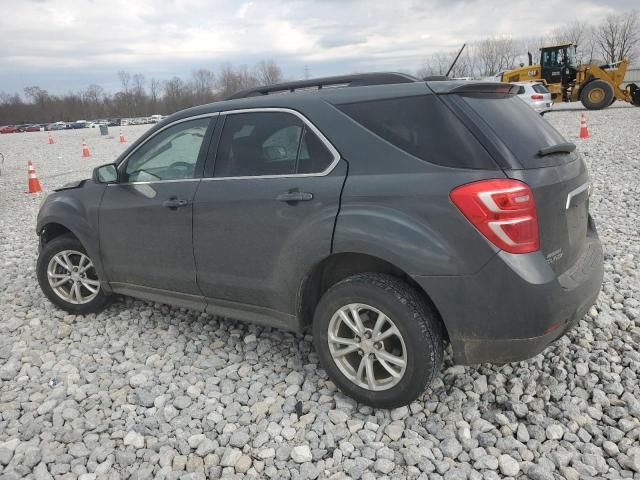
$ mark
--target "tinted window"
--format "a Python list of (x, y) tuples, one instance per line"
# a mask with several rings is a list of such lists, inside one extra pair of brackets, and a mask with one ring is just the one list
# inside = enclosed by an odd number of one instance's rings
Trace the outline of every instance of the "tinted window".
[(339, 105), (338, 108), (369, 130), (397, 147), (423, 160), (445, 166), (464, 168), (496, 168), (494, 163), (475, 138), (446, 105), (435, 94), (417, 97), (399, 98)]
[(319, 173), (324, 171), (329, 167), (333, 160), (333, 156), (316, 134), (307, 127), (305, 127), (300, 148), (298, 162), (298, 167), (297, 172), (302, 174), (315, 173)]
[(284, 175), (290, 175), (298, 173), (318, 173), (323, 171), (331, 164), (332, 156), (326, 147), (314, 133), (308, 129), (302, 120), (293, 114), (281, 112), (254, 112), (227, 115), (224, 126), (215, 162), (214, 177), (230, 177)]
[(520, 95), (524, 94), (525, 92), (525, 87), (523, 86), (519, 86), (519, 88), (517, 94)]
[[(486, 95), (480, 96), (464, 95), (463, 99), (486, 123), (496, 134), (505, 145), (517, 158), (524, 168), (533, 168), (541, 166), (543, 162), (537, 154), (541, 148), (565, 142), (564, 138), (545, 120), (526, 104), (516, 97), (512, 96), (492, 96)], [(571, 155), (559, 155), (559, 159), (569, 160), (575, 158)], [(549, 160), (549, 156), (544, 158)]]
[(183, 122), (162, 131), (150, 139), (131, 155), (127, 162), (124, 182), (170, 180), (193, 178), (199, 154), (209, 122), (208, 118)]
[(534, 84), (532, 88), (536, 93), (545, 94), (550, 92), (548, 90), (544, 85), (540, 84)]

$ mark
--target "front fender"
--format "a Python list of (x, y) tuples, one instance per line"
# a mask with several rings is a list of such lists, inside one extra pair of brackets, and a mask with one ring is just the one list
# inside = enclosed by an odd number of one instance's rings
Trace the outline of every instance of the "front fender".
[(41, 207), (37, 218), (36, 233), (40, 236), (49, 225), (59, 225), (67, 229), (80, 241), (92, 260), (105, 289), (109, 291), (106, 274), (103, 269), (100, 254), (98, 220), (98, 208), (106, 185), (98, 184), (88, 180), (83, 187), (74, 189), (55, 192), (50, 195)]

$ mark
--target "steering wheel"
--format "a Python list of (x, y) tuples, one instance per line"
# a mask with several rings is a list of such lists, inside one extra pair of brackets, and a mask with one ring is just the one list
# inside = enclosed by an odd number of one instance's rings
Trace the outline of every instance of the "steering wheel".
[(171, 171), (181, 172), (183, 176), (184, 175), (193, 171), (194, 165), (190, 163), (182, 161), (180, 161), (173, 163), (169, 168), (170, 172)]

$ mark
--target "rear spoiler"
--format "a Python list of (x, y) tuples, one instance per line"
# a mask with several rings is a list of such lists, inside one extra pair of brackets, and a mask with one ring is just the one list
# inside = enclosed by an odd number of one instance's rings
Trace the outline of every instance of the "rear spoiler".
[(438, 82), (440, 81), (429, 81), (427, 84), (429, 88), (437, 94), (450, 94), (473, 93), (499, 94), (506, 95), (515, 95), (520, 87), (508, 83), (490, 82), (458, 81)]

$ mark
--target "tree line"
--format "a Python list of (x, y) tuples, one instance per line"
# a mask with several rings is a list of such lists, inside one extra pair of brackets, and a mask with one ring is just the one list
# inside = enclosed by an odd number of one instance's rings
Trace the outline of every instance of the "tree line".
[(137, 117), (155, 114), (169, 114), (188, 107), (209, 103), (223, 99), (238, 91), (261, 85), (270, 85), (284, 81), (281, 68), (272, 60), (263, 60), (252, 67), (223, 64), (217, 72), (206, 69), (198, 69), (193, 71), (190, 78), (185, 80), (176, 76), (163, 82), (155, 78), (147, 79), (143, 74), (120, 71), (117, 74), (120, 84), (120, 90), (114, 94), (107, 93), (100, 85), (92, 84), (82, 91), (55, 95), (38, 86), (31, 86), (24, 88), (24, 97), (17, 93), (11, 94), (0, 92), (0, 125), (33, 122), (48, 123), (58, 121), (72, 121), (80, 119), (100, 119)]
[[(91, 84), (84, 91), (55, 95), (38, 86), (25, 87), (23, 95), (0, 92), (0, 125), (15, 123), (67, 121), (86, 119), (140, 117), (155, 114), (169, 114), (182, 109), (223, 99), (238, 91), (260, 85), (270, 85), (283, 81), (282, 69), (273, 60), (264, 60), (251, 67), (223, 64), (216, 72), (206, 69), (194, 70), (186, 80), (176, 76), (168, 80), (148, 79), (142, 74), (123, 71), (117, 72), (121, 90), (111, 95), (99, 85)], [(506, 36), (489, 37), (467, 45), (451, 73), (452, 77), (487, 77), (527, 62), (527, 51), (533, 54), (533, 63), (539, 63), (538, 48), (544, 45), (572, 42), (578, 45), (577, 54), (579, 63), (611, 63), (626, 58), (633, 60), (640, 57), (640, 20), (637, 10), (607, 17), (597, 24), (574, 21), (556, 29), (545, 37), (532, 37), (517, 39)], [(431, 54), (416, 74), (420, 77), (446, 74), (458, 51)]]
[[(603, 64), (616, 62), (626, 58), (633, 61), (640, 57), (640, 17), (636, 10), (615, 15), (609, 15), (597, 24), (590, 24), (586, 22), (574, 21), (555, 29), (546, 36), (515, 39), (509, 36), (497, 36), (486, 38), (468, 45), (460, 56), (450, 75), (454, 77), (487, 77), (515, 67), (522, 63), (528, 64), (527, 52), (531, 52), (534, 64), (540, 63), (539, 48), (545, 45), (554, 45), (571, 42), (577, 45), (577, 62)], [(445, 75), (458, 52), (451, 51), (435, 53), (429, 56), (419, 71), (420, 77)]]

